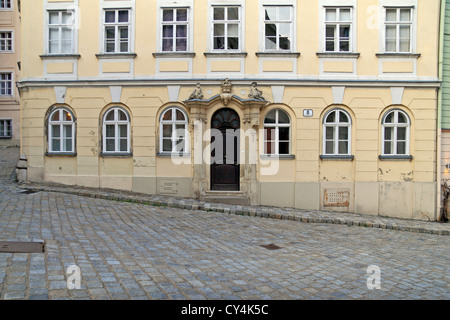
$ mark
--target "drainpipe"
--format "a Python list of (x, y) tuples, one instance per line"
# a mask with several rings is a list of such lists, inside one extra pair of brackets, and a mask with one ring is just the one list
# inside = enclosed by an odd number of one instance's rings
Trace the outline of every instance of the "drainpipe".
[[(442, 177), (441, 162), (441, 147), (442, 125), (442, 87), (438, 89), (437, 118), (437, 150), (436, 164), (437, 192), (437, 220), (439, 220), (441, 215), (442, 205), (442, 190), (441, 181)], [(443, 74), (443, 66), (444, 44), (445, 17), (446, 7), (446, 0), (441, 0), (440, 16), (439, 39), (439, 46), (438, 69), (438, 74), (439, 80), (442, 84)]]

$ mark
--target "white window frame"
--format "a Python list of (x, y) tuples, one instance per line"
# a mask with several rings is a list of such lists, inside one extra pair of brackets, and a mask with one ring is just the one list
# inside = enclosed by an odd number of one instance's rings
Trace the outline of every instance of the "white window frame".
[[(49, 55), (72, 54), (74, 54), (76, 49), (75, 39), (76, 19), (76, 14), (75, 10), (69, 9), (47, 9), (46, 12), (46, 50)], [(62, 52), (62, 31), (63, 27), (71, 29), (71, 48), (69, 52)], [(58, 48), (57, 52), (51, 52), (50, 37), (50, 29), (57, 28), (58, 30)], [(65, 24), (67, 25), (62, 24), (62, 12), (71, 13), (71, 24)], [(50, 22), (50, 14), (57, 12), (59, 16), (59, 23), (51, 25)]]
[[(2, 93), (0, 89), (0, 98), (5, 97), (14, 97), (14, 72), (9, 71), (9, 72), (5, 70), (6, 71), (1, 70), (3, 71), (0, 71), (0, 83), (4, 83), (6, 84), (10, 81), (11, 91), (12, 92), (3, 94)], [(10, 75), (11, 77), (11, 79), (5, 80), (2, 79), (2, 75)], [(0, 86), (1, 88), (1, 84)]]
[[(176, 106), (166, 108), (161, 114), (160, 117), (159, 147), (160, 153), (165, 154), (170, 154), (174, 153), (181, 154), (185, 154), (189, 153), (190, 144), (189, 144), (188, 121), (188, 117), (185, 111), (181, 108)], [(172, 142), (172, 151), (164, 151), (164, 141), (169, 139), (163, 137), (164, 131), (163, 132), (164, 125), (172, 125), (171, 143)], [(178, 139), (176, 127), (178, 125), (184, 125), (184, 145), (183, 152), (177, 151), (177, 141)], [(184, 116), (186, 118), (182, 121), (176, 119), (176, 111), (180, 111)], [(168, 112), (172, 112), (172, 120), (163, 120), (164, 115)]]
[[(75, 133), (76, 133), (75, 128), (75, 121), (74, 116), (72, 112), (66, 108), (60, 107), (51, 112), (48, 119), (48, 147), (49, 153), (75, 153), (75, 142), (76, 138)], [(60, 150), (53, 150), (53, 142), (56, 138), (54, 137), (53, 128), (55, 126), (59, 126), (60, 134), (59, 141), (60, 139)], [(65, 132), (64, 127), (71, 125), (71, 150), (64, 150), (66, 145), (65, 142), (68, 138), (64, 136)], [(71, 121), (63, 121), (63, 115), (66, 111), (71, 117)], [(52, 120), (53, 115), (59, 111), (59, 119), (61, 120), (55, 121)]]
[[(132, 8), (103, 8), (103, 14), (102, 23), (103, 27), (102, 31), (103, 37), (102, 36), (103, 42), (103, 54), (124, 54), (131, 53), (132, 43), (132, 34), (133, 30), (132, 25)], [(107, 51), (107, 44), (106, 29), (109, 27), (114, 27), (115, 32), (114, 45), (114, 51)], [(128, 27), (128, 36), (127, 41), (128, 45), (126, 51), (121, 51), (120, 49), (121, 45), (121, 41), (119, 29), (119, 28), (123, 27)], [(119, 15), (119, 11), (128, 11), (128, 22), (124, 23), (119, 22), (118, 19)], [(115, 21), (112, 23), (106, 23), (106, 13), (111, 11), (115, 12)]]
[[(191, 35), (191, 22), (190, 18), (191, 14), (190, 11), (192, 10), (188, 7), (160, 7), (160, 19), (161, 23), (160, 38), (160, 42), (161, 52), (166, 53), (170, 53), (189, 52), (191, 45), (190, 41)], [(177, 50), (176, 42), (177, 40), (176, 32), (177, 28), (182, 25), (186, 25), (186, 50)], [(173, 10), (173, 16), (175, 20), (177, 10), (186, 10), (186, 21), (175, 21), (177, 20), (169, 21), (164, 21), (164, 10)], [(172, 43), (172, 50), (163, 50), (164, 46), (163, 44), (164, 40), (164, 26), (169, 25), (173, 26)]]
[[(383, 53), (413, 53), (415, 50), (415, 24), (416, 18), (415, 7), (411, 6), (404, 7), (402, 6), (384, 6), (383, 9)], [(400, 29), (401, 25), (410, 27), (409, 44), (409, 51), (400, 51)], [(387, 33), (386, 31), (388, 26), (396, 26), (396, 51), (387, 51)], [(399, 19), (401, 10), (410, 10), (411, 21), (403, 22)], [(387, 10), (396, 10), (397, 20), (392, 22), (387, 22)]]
[[(0, 122), (3, 122), (3, 132), (0, 131), (0, 139), (12, 139), (13, 135), (13, 120), (10, 118), (0, 118)], [(8, 123), (9, 121), (10, 135), (5, 134), (7, 133)]]
[(14, 53), (15, 51), (15, 43), (14, 39), (15, 35), (14, 34), (14, 30), (1, 30), (0, 28), (0, 34), (3, 33), (8, 33), (12, 36), (11, 37), (10, 39), (7, 38), (0, 38), (0, 42), (5, 41), (5, 47), (7, 47), (7, 45), (6, 43), (10, 40), (11, 42), (11, 50), (5, 49), (7, 50), (1, 50), (1, 44), (0, 47), (0, 53)]
[[(108, 109), (104, 114), (102, 118), (102, 149), (102, 153), (107, 154), (129, 154), (131, 149), (131, 122), (130, 115), (123, 107), (115, 106)], [(106, 125), (114, 125), (114, 137), (115, 147), (113, 151), (107, 151), (107, 132)], [(121, 138), (119, 136), (119, 125), (127, 125), (127, 135), (126, 139), (127, 143), (127, 151), (120, 151), (120, 142)], [(128, 120), (119, 120), (118, 115), (119, 110), (125, 114)], [(107, 115), (111, 112), (114, 112), (114, 120), (106, 120)]]
[[(324, 19), (323, 48), (323, 52), (330, 53), (349, 53), (354, 52), (354, 44), (353, 46), (354, 38), (353, 32), (354, 30), (353, 26), (354, 24), (353, 7), (347, 6), (334, 6), (332, 7), (324, 7)], [(341, 40), (340, 31), (340, 27), (344, 25), (349, 25), (349, 30), (348, 43), (349, 41), (348, 51), (341, 51), (340, 48)], [(331, 25), (335, 27), (335, 33), (333, 37), (334, 43), (334, 50), (327, 50), (327, 44), (328, 40), (326, 34), (327, 26)], [(350, 21), (340, 21), (341, 10), (350, 10)], [(326, 14), (327, 10), (336, 10), (336, 21), (328, 21)]]
[[(0, 11), (10, 11), (14, 10), (14, 1), (16, 0), (0, 0), (0, 5), (3, 5), (0, 7)], [(8, 3), (7, 1), (9, 1), (9, 3), (10, 6), (8, 7), (5, 6), (6, 3)]]
[[(263, 29), (260, 33), (262, 38), (262, 42), (261, 45), (263, 49), (263, 52), (285, 52), (290, 53), (295, 51), (296, 41), (296, 13), (295, 6), (291, 4), (284, 4), (283, 2), (277, 3), (273, 3), (267, 4), (263, 4), (261, 9), (262, 21), (261, 19)], [(275, 49), (267, 49), (266, 46), (266, 31), (265, 33), (266, 28), (265, 9), (267, 7), (272, 7), (276, 8), (285, 7), (290, 7), (290, 16), (291, 16), (289, 20), (278, 20), (278, 19), (270, 21), (272, 25), (273, 24), (277, 24), (277, 31), (279, 23), (290, 23), (290, 49), (281, 49), (280, 46), (279, 39), (280, 39), (279, 35), (275, 35), (277, 40)]]
[[(326, 113), (323, 119), (323, 155), (342, 156), (351, 155), (352, 139), (352, 119), (349, 113), (343, 109), (337, 108), (333, 108)], [(339, 138), (339, 132), (340, 128), (347, 128), (348, 139), (343, 140)], [(347, 142), (347, 153), (339, 153), (339, 142)], [(328, 141), (332, 141), (334, 146), (332, 153), (327, 153), (327, 149), (326, 146)], [(327, 128), (333, 128), (333, 139), (327, 139)], [(333, 113), (335, 113), (335, 122), (326, 122), (327, 118)], [(340, 113), (342, 113), (348, 118), (348, 122), (340, 122)]]
[[(243, 11), (241, 5), (237, 4), (234, 5), (230, 4), (226, 5), (224, 4), (222, 5), (216, 4), (212, 5), (211, 14), (211, 52), (242, 52), (242, 13)], [(228, 24), (238, 24), (238, 49), (228, 49)], [(225, 49), (218, 49), (214, 48), (215, 39), (214, 26), (216, 24), (224, 24), (224, 36), (225, 40), (224, 41)], [(228, 13), (227, 8), (238, 8), (238, 16), (239, 14), (238, 20), (228, 20)], [(223, 20), (214, 20), (214, 11), (218, 8), (224, 8), (225, 15)]]
[[(406, 156), (410, 155), (410, 138), (411, 122), (410, 118), (406, 112), (400, 109), (391, 109), (386, 112), (383, 116), (382, 121), (382, 156)], [(385, 140), (385, 132), (386, 128), (394, 128), (393, 136), (391, 140)], [(406, 128), (406, 135), (405, 140), (398, 140), (398, 128)], [(398, 142), (403, 141), (405, 142), (405, 153), (399, 154), (397, 148)], [(390, 113), (394, 113), (394, 123), (386, 123), (385, 121), (387, 117)], [(399, 113), (403, 114), (408, 122), (406, 123), (398, 123), (398, 115)], [(390, 141), (392, 145), (392, 153), (386, 153), (385, 144), (388, 141)]]
[[(263, 154), (269, 156), (291, 155), (292, 141), (292, 120), (288, 112), (282, 109), (278, 108), (277, 109), (273, 109), (267, 112), (264, 117), (263, 124), (264, 135), (263, 138)], [(285, 140), (280, 141), (279, 132), (279, 128), (289, 128), (289, 141)], [(282, 141), (284, 143), (289, 142), (288, 153), (280, 154), (279, 149), (279, 145)], [(266, 123), (266, 118), (268, 114), (273, 111), (276, 111), (276, 118), (275, 123)], [(286, 114), (289, 120), (288, 124), (279, 123), (279, 113), (280, 111)], [(266, 140), (266, 129), (275, 130), (275, 140)], [(273, 141), (270, 143), (275, 144), (275, 151), (270, 154), (266, 152), (266, 143), (271, 142), (269, 141)]]

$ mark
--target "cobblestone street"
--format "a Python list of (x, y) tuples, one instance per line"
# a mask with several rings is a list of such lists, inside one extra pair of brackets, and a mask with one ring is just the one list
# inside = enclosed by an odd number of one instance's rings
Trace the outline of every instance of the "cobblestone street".
[[(46, 244), (46, 253), (0, 253), (0, 299), (165, 299), (169, 300), (298, 299), (450, 299), (450, 238), (444, 235), (336, 224), (314, 223), (229, 214), (221, 212), (176, 208), (86, 197), (78, 195), (43, 191), (32, 193), (24, 192), (9, 180), (18, 156), (17, 148), (0, 149), (1, 172), (0, 195), (0, 241), (43, 239)], [(67, 286), (67, 269), (73, 265), (79, 266), (81, 273), (81, 288), (69, 290)], [(379, 266), (381, 273), (381, 289), (369, 289), (367, 268), (372, 265)]]

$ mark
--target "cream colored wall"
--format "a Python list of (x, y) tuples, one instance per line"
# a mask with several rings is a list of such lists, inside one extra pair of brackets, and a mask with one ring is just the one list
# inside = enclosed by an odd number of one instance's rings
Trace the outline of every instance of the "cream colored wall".
[[(437, 54), (438, 38), (428, 35), (437, 34), (440, 2), (436, 0), (418, 0), (418, 10), (416, 30), (417, 36), (417, 48), (414, 53), (421, 54), (420, 58), (396, 57), (395, 62), (375, 55), (380, 52), (381, 44), (379, 38), (382, 26), (379, 18), (378, 1), (357, 1), (356, 14), (356, 36), (356, 52), (361, 54), (356, 60), (356, 69), (351, 60), (333, 57), (325, 60), (315, 55), (319, 50), (321, 35), (319, 31), (321, 26), (319, 1), (297, 1), (296, 19), (297, 23), (296, 46), (301, 55), (297, 58), (287, 60), (282, 57), (268, 58), (256, 56), (259, 49), (259, 40), (256, 36), (262, 28), (259, 18), (260, 5), (259, 1), (245, 1), (245, 25), (243, 26), (246, 42), (243, 46), (247, 55), (244, 59), (243, 73), (248, 75), (273, 76), (274, 71), (277, 76), (290, 75), (289, 70), (295, 76), (318, 76), (323, 62), (324, 73), (320, 76), (346, 76), (371, 78), (398, 77), (414, 77), (435, 78), (437, 74)], [(158, 1), (135, 0), (135, 46), (130, 50), (138, 55), (133, 59), (134, 67), (129, 60), (113, 63), (98, 59), (95, 55), (99, 53), (100, 42), (101, 10), (99, 2), (90, 0), (79, 0), (79, 49), (77, 53), (81, 55), (76, 73), (79, 77), (90, 78), (98, 76), (102, 63), (105, 63), (105, 73), (115, 72), (124, 76), (152, 77), (159, 67), (163, 77), (177, 76), (177, 71), (185, 73), (185, 78), (190, 78), (200, 75), (214, 76), (214, 74), (237, 71), (238, 61), (226, 65), (227, 58), (211, 60), (213, 64), (221, 66), (208, 74), (208, 58), (203, 54), (207, 51), (208, 9), (208, 0), (195, 0), (193, 10), (194, 23), (193, 27), (194, 47), (189, 50), (196, 54), (193, 58), (180, 57), (171, 59), (154, 57), (153, 53), (157, 53), (158, 29), (156, 20), (148, 17), (159, 12)], [(24, 0), (22, 14), (24, 19), (23, 42), (34, 54), (27, 54), (22, 57), (24, 68), (23, 79), (29, 79), (44, 77), (44, 62), (39, 56), (44, 52), (44, 15), (35, 12), (43, 13), (45, 0)], [(48, 3), (74, 4), (74, 0), (52, 1)], [(57, 65), (52, 65), (54, 76), (59, 74)], [(190, 59), (192, 59), (192, 73), (188, 72)], [(60, 68), (67, 68), (67, 65), (61, 64)], [(375, 41), (366, 41), (366, 39), (375, 39)], [(259, 70), (262, 62), (262, 74)], [(130, 4), (134, 1), (128, 0)], [(295, 69), (294, 60), (297, 65)]]
[(7, 145), (18, 146), (20, 143), (20, 98), (19, 93), (14, 84), (20, 79), (20, 71), (18, 65), (21, 54), (21, 40), (20, 15), (17, 9), (16, 0), (13, 4), (13, 8), (11, 11), (7, 10), (0, 10), (0, 31), (13, 31), (13, 52), (9, 53), (0, 53), (0, 72), (13, 72), (14, 76), (13, 82), (13, 97), (0, 97), (0, 119), (11, 119), (13, 128), (12, 139), (0, 139), (0, 145)]

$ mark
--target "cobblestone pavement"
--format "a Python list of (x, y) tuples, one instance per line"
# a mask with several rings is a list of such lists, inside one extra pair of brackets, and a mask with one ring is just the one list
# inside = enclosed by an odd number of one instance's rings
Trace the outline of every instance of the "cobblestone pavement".
[[(303, 299), (433, 299), (446, 300), (450, 298), (450, 278), (449, 237), (445, 234), (410, 232), (378, 227), (357, 227), (350, 224), (322, 223), (304, 223), (287, 219), (264, 219), (258, 216), (233, 214), (222, 212), (168, 207), (167, 202), (159, 206), (89, 197), (59, 192), (41, 191), (34, 193), (22, 192), (22, 187), (8, 181), (17, 156), (17, 150), (10, 148), (0, 151), (0, 240), (46, 240), (46, 253), (0, 253), (0, 299), (162, 299), (166, 300)], [(81, 273), (81, 288), (69, 290), (67, 269), (73, 265), (79, 266)], [(381, 273), (380, 289), (368, 289), (367, 282), (373, 274), (366, 271), (371, 265), (378, 266)]]

